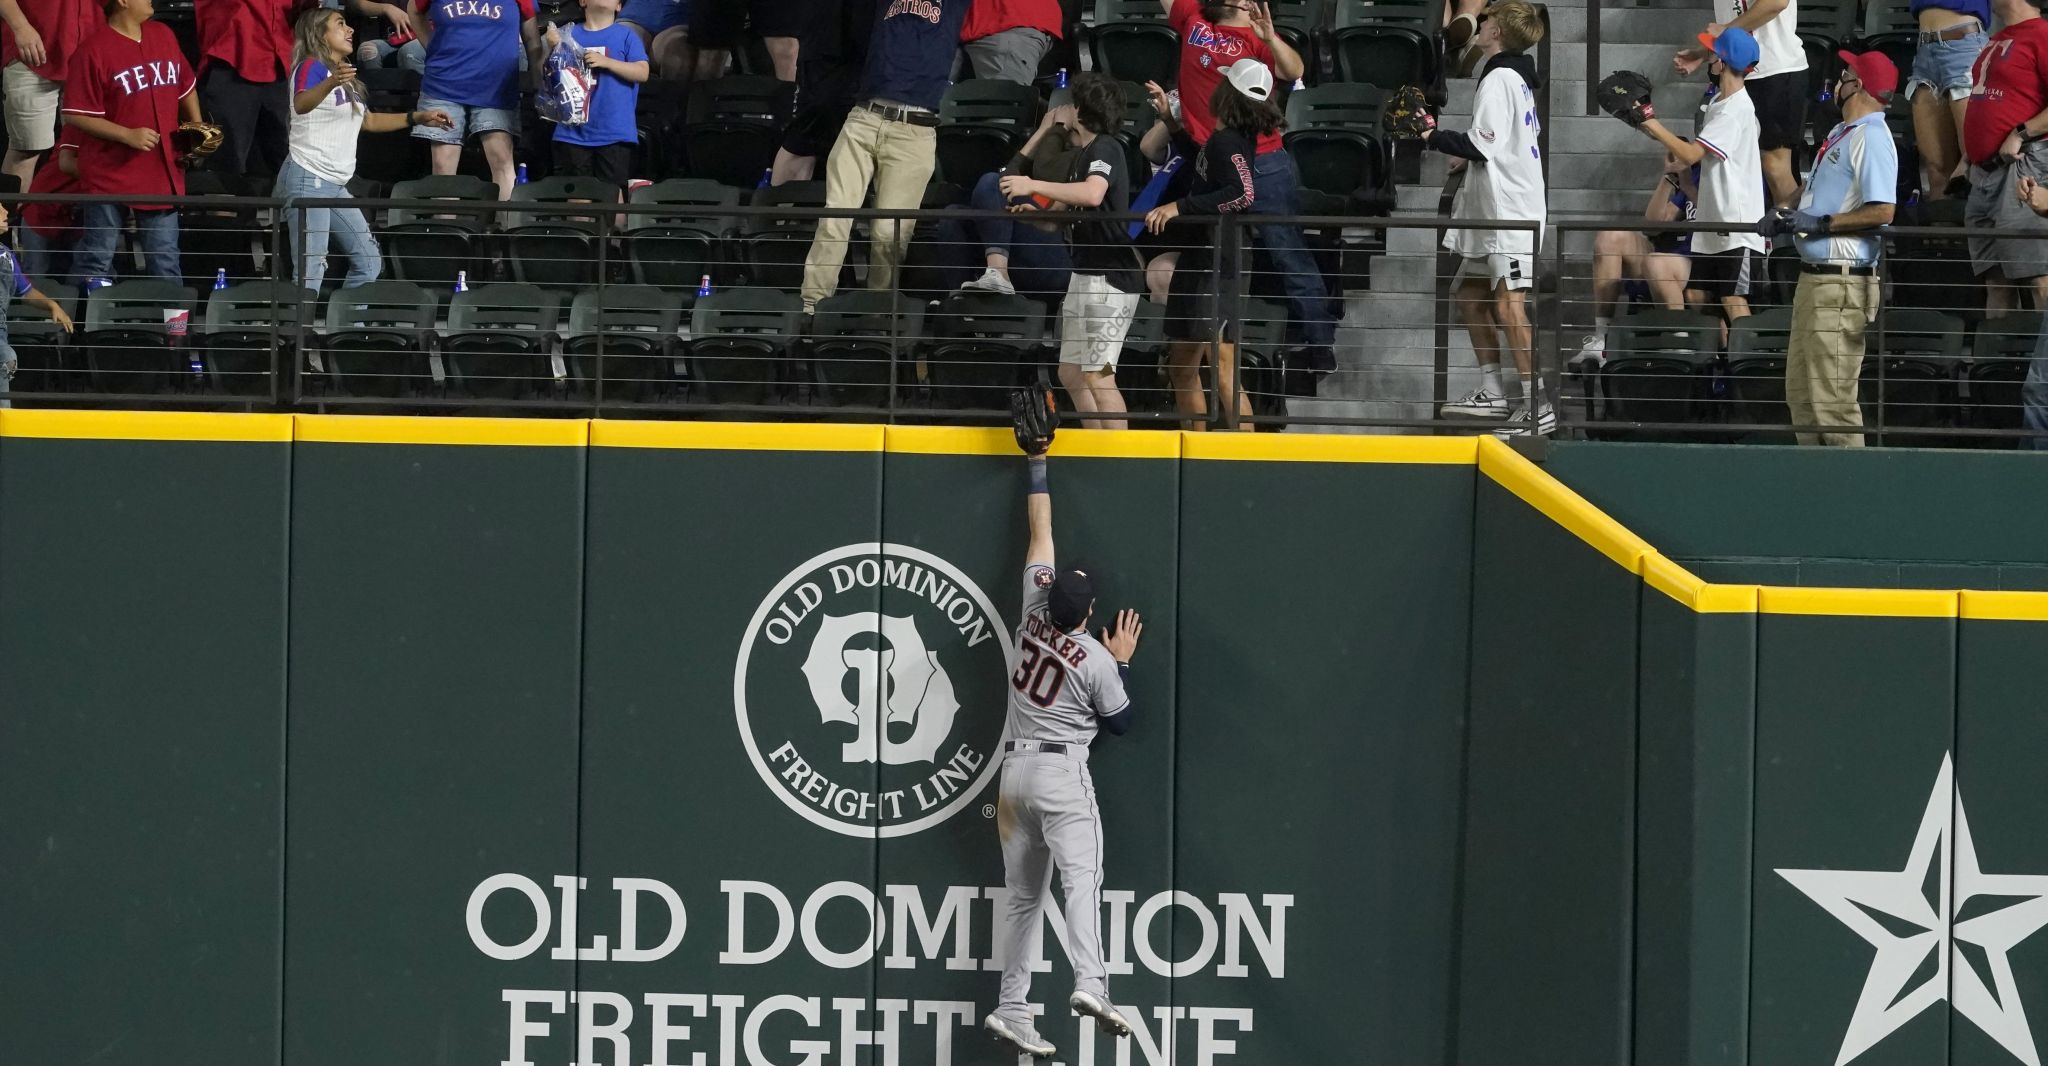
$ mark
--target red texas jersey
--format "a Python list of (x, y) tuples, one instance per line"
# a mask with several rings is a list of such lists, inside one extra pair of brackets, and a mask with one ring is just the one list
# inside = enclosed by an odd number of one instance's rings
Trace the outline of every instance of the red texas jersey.
[(171, 30), (156, 21), (143, 23), (141, 41), (132, 40), (108, 26), (88, 38), (71, 58), (63, 109), (65, 114), (99, 117), (124, 127), (157, 130), (162, 136), (156, 149), (142, 152), (117, 142), (81, 134), (79, 160), (81, 192), (130, 195), (149, 193), (183, 195), (184, 170), (176, 163), (171, 134), (178, 125), (181, 99), (193, 90), (196, 79)]

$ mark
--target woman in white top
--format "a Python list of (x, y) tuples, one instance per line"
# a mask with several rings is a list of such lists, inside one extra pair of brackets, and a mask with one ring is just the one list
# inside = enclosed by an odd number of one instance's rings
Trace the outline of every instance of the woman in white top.
[[(406, 114), (370, 113), (364, 103), (365, 92), (350, 61), (354, 37), (339, 11), (314, 8), (296, 22), (292, 81), (294, 96), (289, 139), (289, 155), (278, 176), (273, 195), (290, 204), (299, 199), (348, 199), (346, 184), (355, 174), (358, 134), (395, 131), (422, 124), (448, 129), (453, 121), (442, 111), (417, 111)], [(351, 263), (343, 286), (352, 288), (375, 280), (381, 272), (381, 256), (362, 211), (354, 208), (307, 208), (286, 219), (297, 262), (295, 277), (303, 287), (317, 291), (323, 279), (330, 240), (338, 242)]]

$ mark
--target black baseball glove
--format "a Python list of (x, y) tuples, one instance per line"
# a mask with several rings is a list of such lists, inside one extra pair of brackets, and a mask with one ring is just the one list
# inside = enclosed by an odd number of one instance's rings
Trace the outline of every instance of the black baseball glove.
[(1394, 139), (1417, 139), (1425, 137), (1436, 125), (1436, 118), (1429, 106), (1425, 90), (1421, 86), (1405, 85), (1394, 90), (1387, 100), (1381, 114), (1381, 129), (1386, 137)]
[(1013, 428), (1019, 446), (1027, 456), (1044, 455), (1052, 444), (1059, 422), (1059, 417), (1054, 393), (1050, 386), (1042, 381), (1038, 385), (1013, 389), (1010, 394), (1010, 406)]
[(1622, 70), (1609, 74), (1598, 83), (1596, 100), (1601, 109), (1626, 123), (1633, 128), (1640, 128), (1645, 120), (1656, 117), (1652, 99), (1653, 85), (1647, 77), (1634, 71)]

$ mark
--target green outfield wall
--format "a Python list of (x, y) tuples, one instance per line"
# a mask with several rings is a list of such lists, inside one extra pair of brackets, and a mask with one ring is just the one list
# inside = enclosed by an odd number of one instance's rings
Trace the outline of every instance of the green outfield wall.
[[(1006, 433), (942, 428), (0, 411), (0, 945), (0, 1063), (807, 1065), (1013, 1063), (976, 1031), (995, 996), (1003, 883), (992, 807), (1024, 537), (1021, 467)], [(1139, 1032), (1114, 1044), (1068, 1014), (1063, 920), (1051, 921), (1033, 989), (1061, 1064), (1693, 1064), (1856, 1062), (2033, 1062), (2024, 1007), (2048, 995), (2048, 857), (2038, 771), (2048, 740), (2029, 681), (2048, 648), (2048, 611), (2034, 594), (1710, 585), (1509, 449), (1489, 440), (1062, 433), (1052, 468), (1059, 556), (1097, 572), (1102, 604), (1147, 615), (1132, 682), (1140, 723), (1092, 755), (1108, 855), (1102, 924), (1112, 990)]]

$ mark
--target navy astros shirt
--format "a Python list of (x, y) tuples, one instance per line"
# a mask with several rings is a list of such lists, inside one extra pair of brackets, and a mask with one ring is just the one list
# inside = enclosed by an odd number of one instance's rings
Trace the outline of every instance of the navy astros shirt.
[(972, 0), (878, 0), (878, 16), (856, 99), (881, 99), (937, 111), (948, 86), (961, 29)]

